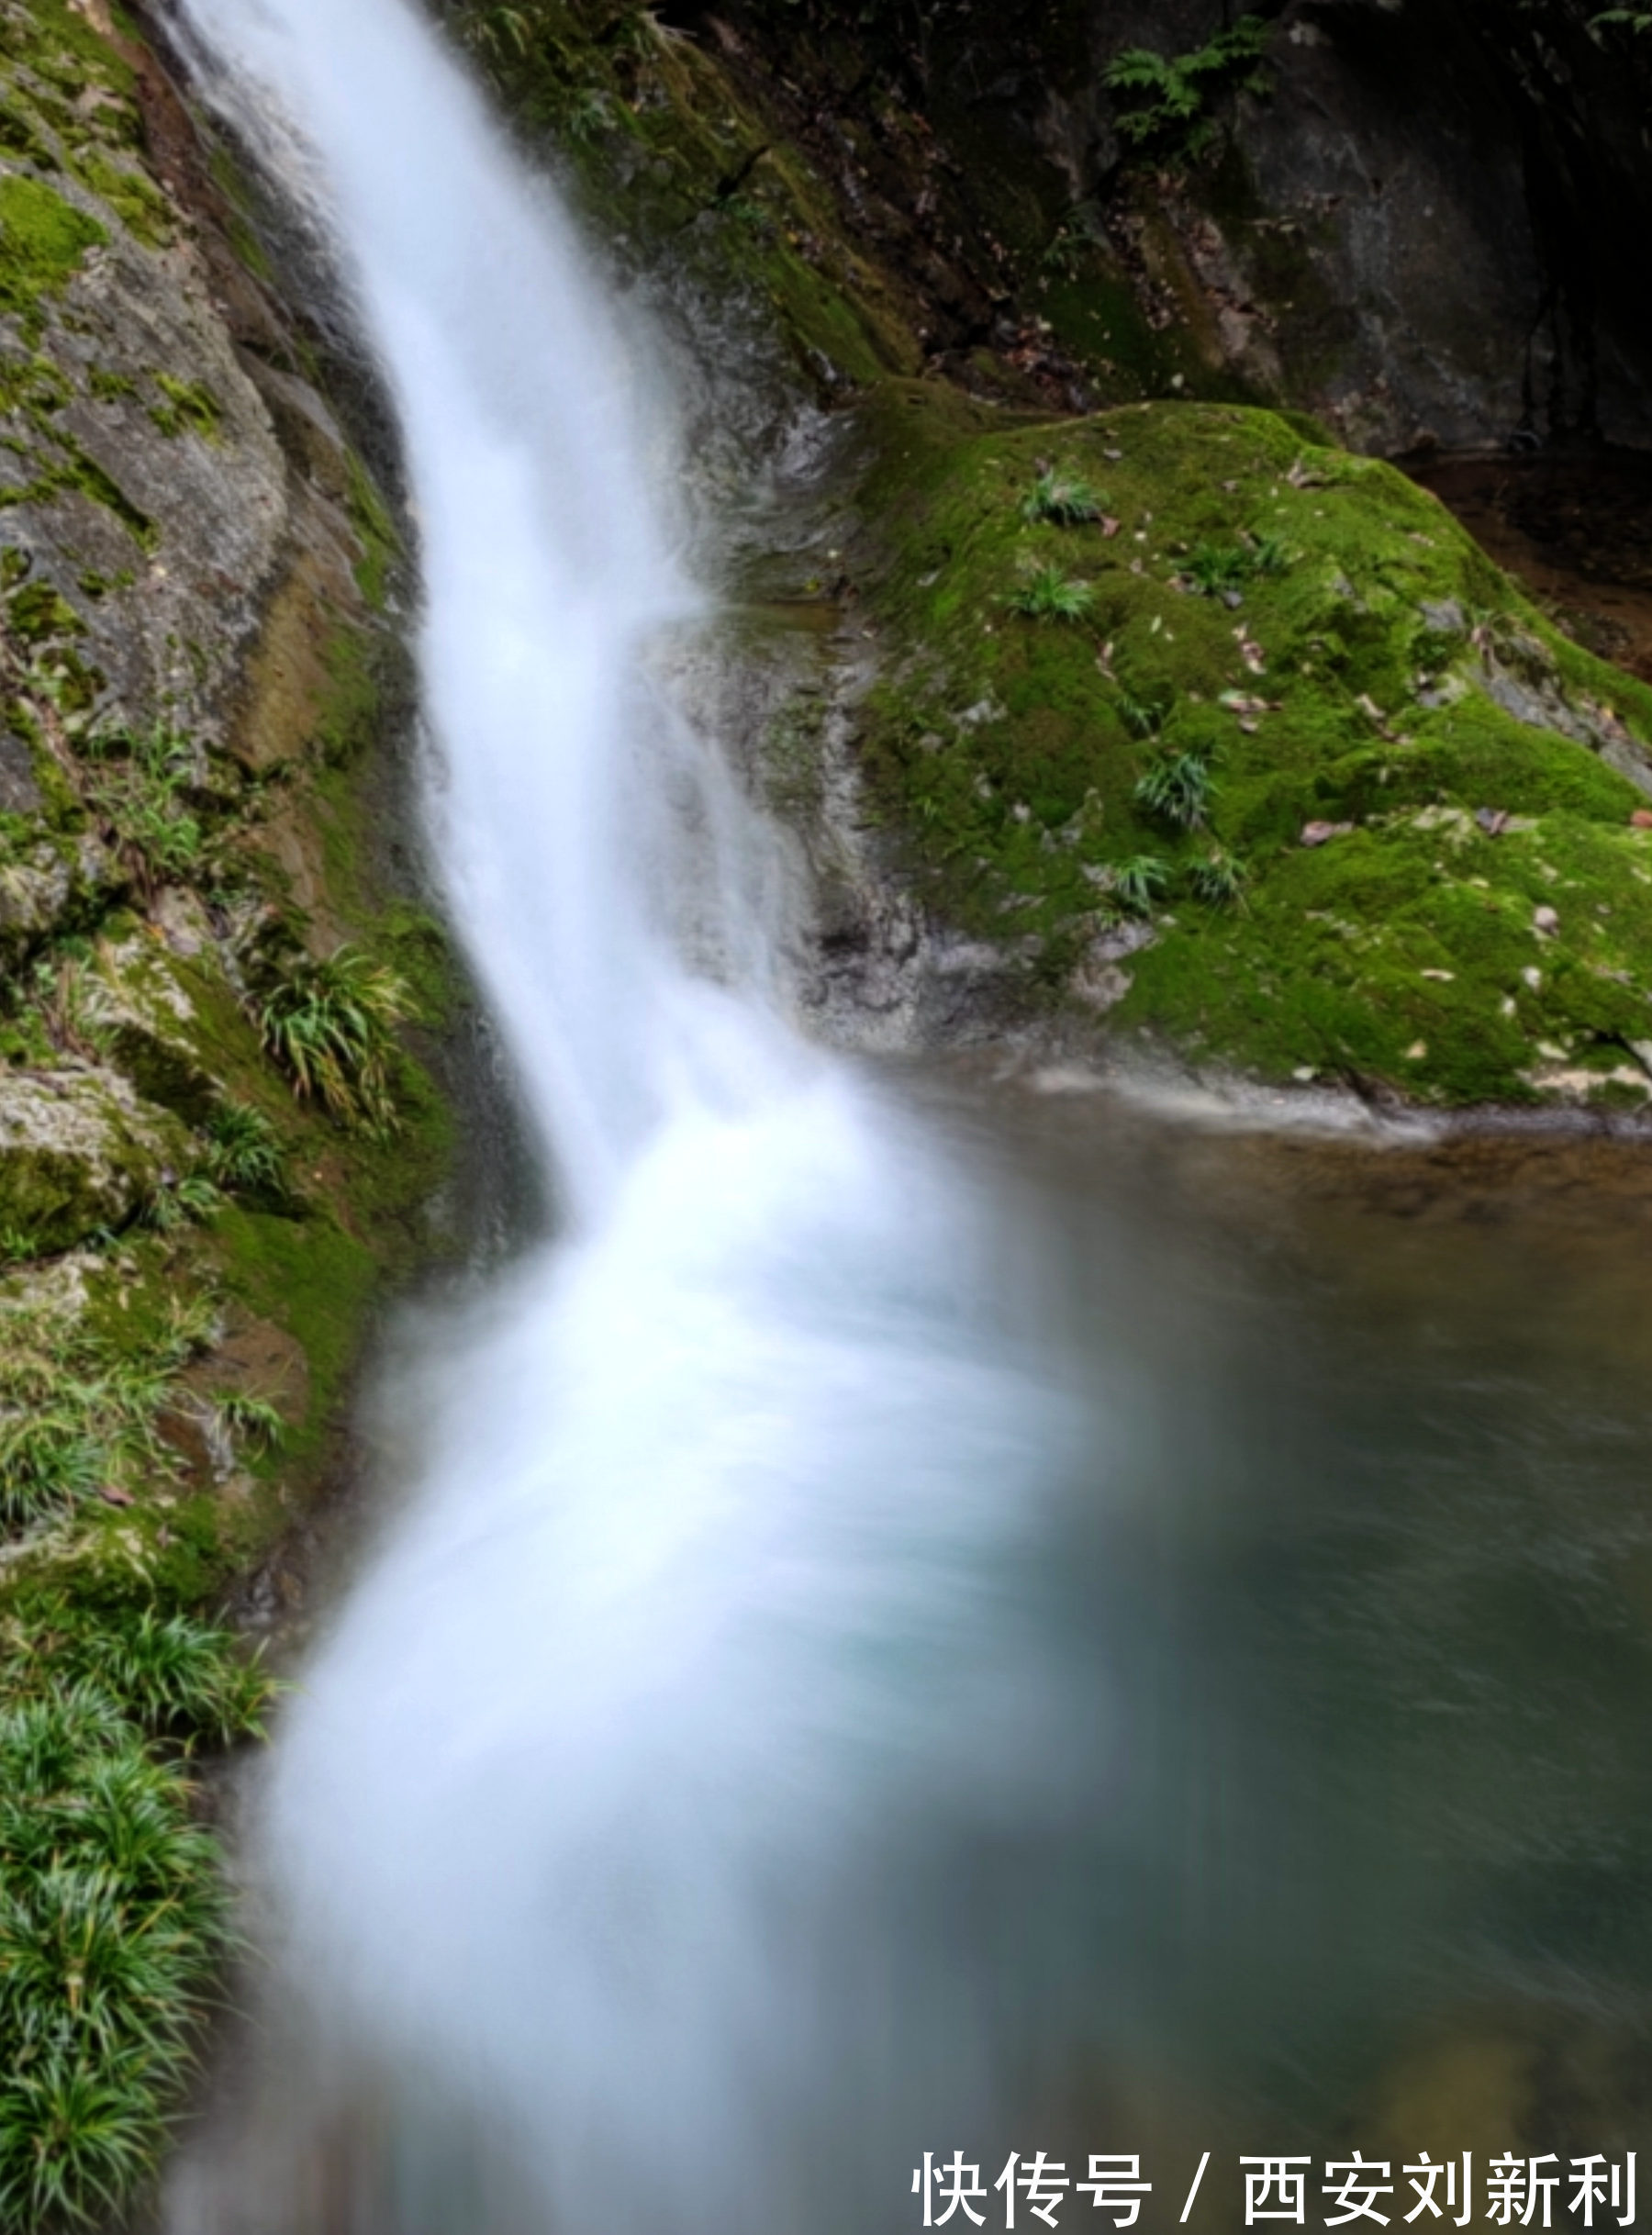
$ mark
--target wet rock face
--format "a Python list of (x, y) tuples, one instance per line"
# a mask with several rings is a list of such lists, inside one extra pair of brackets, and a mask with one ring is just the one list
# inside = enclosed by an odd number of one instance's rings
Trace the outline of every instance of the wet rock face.
[(1171, 57), (1200, 50), (1230, 14), (1203, 0), (1093, 0), (1088, 15), (1090, 73), (1026, 120), (1084, 196), (1151, 210), (1159, 287), (1193, 320), (1206, 361), (1242, 374), (1256, 394), (1320, 412), (1352, 446), (1382, 453), (1604, 434), (1622, 442), (1652, 437), (1652, 341), (1635, 247), (1652, 220), (1652, 176), (1638, 133), (1644, 97), (1631, 34), (1591, 35), (1591, 8), (1560, 0), (1520, 11), (1490, 0), (1294, 0), (1277, 12), (1265, 53), (1268, 92), (1213, 97), (1232, 140), (1222, 157), (1194, 165), (1180, 181), (1129, 182), (1121, 157), (1116, 103), (1096, 90), (1111, 59), (1132, 46)]
[(0, 756), (0, 811), (29, 813), (54, 791), (50, 762), (86, 736), (140, 733), (160, 722), (263, 764), (300, 748), (327, 677), (298, 705), (282, 703), (278, 676), (249, 677), (249, 663), (280, 596), (295, 606), (287, 634), (324, 640), (329, 627), (361, 614), (351, 569), (358, 556), (343, 441), (325, 403), (292, 363), (293, 343), (276, 305), (229, 246), (237, 214), (208, 184), (198, 147), (190, 202), (173, 197), (192, 129), (152, 55), (117, 37), (106, 41), (64, 0), (0, 1), (0, 703), (6, 740)]
[(1644, 441), (1652, 427), (1652, 357), (1621, 224), (1624, 206), (1646, 207), (1646, 162), (1614, 142), (1628, 88), (1622, 61), (1589, 37), (1581, 12), (1558, 4), (1523, 17), (1482, 0), (1313, 0), (1284, 11), (1269, 48), (1273, 95), (1242, 105), (1235, 149), (1258, 207), (1231, 213), (1221, 228), (1264, 311), (1291, 399), (1323, 412), (1356, 447), (1382, 451), (1557, 440), (1603, 430), (1622, 441)]

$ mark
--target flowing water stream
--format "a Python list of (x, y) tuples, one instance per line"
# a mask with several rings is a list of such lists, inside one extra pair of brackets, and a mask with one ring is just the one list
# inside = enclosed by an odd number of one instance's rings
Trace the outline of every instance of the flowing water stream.
[[(1262, 1147), (1081, 1101), (1005, 1106), (967, 1080), (872, 1078), (805, 1045), (784, 1019), (767, 838), (653, 681), (651, 648), (696, 609), (653, 491), (671, 475), (669, 438), (565, 224), (406, 0), (185, 0), (202, 76), (333, 241), (397, 411), (420, 552), (431, 847), (555, 1179), (562, 1231), (420, 1350), (398, 1392), (419, 1454), (404, 1503), (285, 1712), (253, 1838), (275, 1986), (240, 2084), (182, 2155), (168, 2208), (174, 2235), (860, 2235), (919, 2224), (912, 2166), (961, 2147), (992, 2178), (1010, 2150), (1141, 2151), (1157, 2186), (1144, 2226), (1167, 2228), (1199, 2154), (1361, 2142), (1366, 2149), (1613, 2148), (1641, 2112), (1652, 1945), (1644, 1913), (1652, 1524), (1639, 1503), (1649, 1353), (1634, 1304), (1652, 1195), (1633, 1159), (1587, 1168), (1540, 1148), (1489, 1172), (1429, 1147)], [(1212, 2181), (1195, 2235), (1233, 2224), (1232, 2163)]]

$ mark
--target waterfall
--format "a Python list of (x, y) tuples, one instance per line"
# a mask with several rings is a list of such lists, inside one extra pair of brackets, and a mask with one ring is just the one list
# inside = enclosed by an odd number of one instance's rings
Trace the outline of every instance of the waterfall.
[[(580, 2235), (904, 2225), (911, 2163), (968, 2137), (923, 2122), (995, 2099), (992, 1955), (925, 1894), (933, 1843), (991, 1840), (1060, 1785), (1042, 1648), (1017, 1586), (1017, 1561), (1067, 1436), (1063, 1409), (1025, 1364), (990, 1227), (943, 1143), (887, 1094), (797, 1036), (771, 987), (741, 851), (765, 844), (652, 681), (651, 645), (696, 608), (657, 500), (670, 441), (564, 212), (507, 148), (474, 86), (406, 0), (185, 0), (202, 78), (328, 233), (397, 414), (422, 575), (419, 657), (433, 750), (427, 813), (452, 916), (494, 1010), (557, 1184), (564, 1225), (427, 1359), (427, 1434), (407, 1504), (283, 1715), (254, 1859), (281, 1921), (278, 1962), (329, 2055), (380, 2075), (397, 2162), (428, 2168), (355, 2225), (481, 2229), (479, 2191), (442, 2218), (426, 2156), (437, 2128), (485, 2127), (513, 2167), (508, 2224)], [(261, 2198), (180, 2206), (180, 2225), (310, 2228), (269, 2175)], [(683, 817), (669, 803), (689, 766), (718, 812)], [(716, 929), (686, 946), (674, 927), (709, 889)]]

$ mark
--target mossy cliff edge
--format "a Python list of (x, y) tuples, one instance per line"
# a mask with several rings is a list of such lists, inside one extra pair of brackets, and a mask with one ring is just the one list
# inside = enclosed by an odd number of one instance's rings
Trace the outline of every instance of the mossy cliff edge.
[(274, 293), (228, 164), (211, 155), (135, 28), (98, 0), (0, 0), (0, 2229), (57, 2228), (125, 2204), (155, 2165), (223, 1941), (220, 1859), (192, 1799), (191, 1756), (253, 1729), (269, 1684), (218, 1619), (328, 1476), (339, 1402), (384, 1283), (442, 1246), (427, 1207), (448, 1166), (449, 1114), (406, 1035), (414, 1019), (439, 1027), (450, 989), (441, 933), (386, 884), (380, 844), (403, 653), (385, 598), (396, 552), (388, 513), (326, 401), (303, 324)]
[[(1267, 398), (1200, 338), (1211, 302), (1174, 305), (1151, 270), (1119, 266), (1113, 234), (1230, 182), (1242, 160), (1233, 120), (1313, 31), (1255, 17), (1199, 82), (1191, 121), (1117, 170), (1114, 207), (1049, 231), (1051, 156), (1016, 159), (990, 99), (966, 114), (932, 61), (933, 113), (897, 56), (901, 11), (751, 8), (666, 25), (603, 0), (451, 7), (460, 34), (525, 133), (583, 202), (600, 249), (643, 280), (704, 372), (750, 440), (731, 467), (752, 617), (737, 655), (767, 673), (753, 760), (814, 857), (821, 969), (851, 989), (826, 1014), (848, 1032), (869, 988), (927, 975), (946, 992), (890, 996), (889, 1045), (1003, 1037), (1078, 1053), (1137, 1049), (1277, 1082), (1333, 1082), (1432, 1106), (1642, 1110), (1652, 1082), (1652, 693), (1571, 643), (1411, 481), (1282, 407), (1283, 366)], [(1081, 9), (1054, 10), (1033, 33), (1060, 106), (1103, 99)], [(807, 469), (777, 506), (771, 490), (799, 447), (820, 461), (811, 526)], [(1152, 121), (1151, 100), (1123, 92), (1114, 109)], [(942, 45), (963, 8), (933, 15)]]

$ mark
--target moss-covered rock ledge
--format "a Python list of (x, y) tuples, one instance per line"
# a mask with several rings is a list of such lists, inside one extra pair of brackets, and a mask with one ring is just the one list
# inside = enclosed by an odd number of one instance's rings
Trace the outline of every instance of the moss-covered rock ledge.
[(329, 1476), (340, 1397), (384, 1284), (441, 1246), (427, 1207), (448, 1166), (449, 1114), (407, 1033), (441, 1023), (449, 981), (442, 935), (381, 875), (400, 649), (385, 598), (396, 555), (386, 509), (329, 407), (299, 320), (274, 293), (229, 168), (204, 144), (153, 58), (103, 0), (0, 0), (0, 2230), (51, 2229), (124, 2213), (156, 2166), (222, 1948), (221, 1858), (194, 1804), (191, 1759), (254, 1729), (268, 1684), (221, 1615)]
[(1340, 1080), (1439, 1105), (1576, 1103), (1642, 1109), (1652, 1085), (1652, 692), (1560, 637), (1431, 497), (1387, 465), (1325, 446), (1312, 424), (1257, 409), (1160, 402), (1052, 424), (1015, 420), (932, 384), (893, 384), (864, 406), (872, 454), (857, 503), (874, 550), (855, 587), (879, 645), (880, 671), (859, 708), (859, 750), (870, 803), (933, 913), (966, 933), (1010, 944), (1029, 1005), (1273, 1080)]

